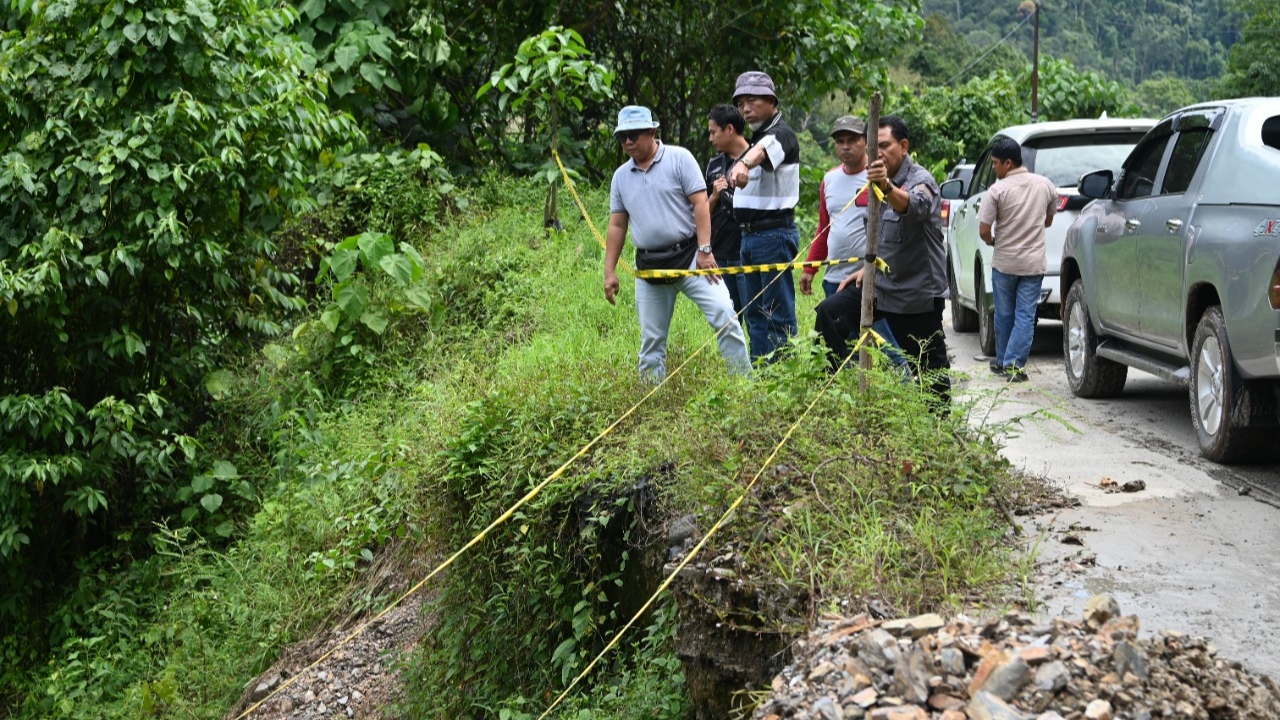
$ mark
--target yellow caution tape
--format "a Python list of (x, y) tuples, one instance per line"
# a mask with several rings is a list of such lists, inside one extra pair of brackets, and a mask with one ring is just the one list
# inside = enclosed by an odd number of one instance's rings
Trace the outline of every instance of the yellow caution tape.
[[(654, 270), (636, 271), (631, 269), (624, 260), (618, 260), (625, 270), (636, 277), (654, 279), (693, 276), (726, 275), (759, 272), (777, 272), (796, 267), (819, 267), (860, 262), (861, 258), (851, 258), (843, 260), (809, 261), (768, 264), (699, 270)], [(552, 154), (562, 174), (563, 179), (581, 213), (601, 247), (607, 250), (606, 240), (592, 221), (584, 203), (580, 197), (557, 151), (553, 149)], [(859, 196), (869, 187), (881, 201), (885, 201), (885, 197), (879, 186), (869, 182), (856, 192), (836, 216), (837, 218), (851, 207)], [(889, 269), (882, 259), (877, 258), (875, 265), (883, 272), (888, 273)]]
[(869, 326), (864, 328), (858, 342), (853, 349), (855, 351), (859, 350), (864, 343), (869, 339), (874, 341), (877, 346), (882, 347), (888, 344), (887, 340)]
[[(814, 268), (861, 262), (863, 258), (853, 257), (846, 259), (819, 261), (799, 261), (787, 263), (760, 264), (745, 266), (732, 266), (690, 270), (670, 269), (638, 270), (634, 272), (635, 277), (643, 279), (674, 278), (693, 276), (728, 275), (763, 272), (778, 272), (798, 267), (810, 267)], [(883, 272), (888, 273), (890, 269), (883, 259), (877, 257), (873, 263)]]
[[(602, 249), (607, 250), (607, 245), (604, 237), (597, 228), (590, 216), (584, 203), (578, 194), (570, 177), (557, 152), (553, 149), (552, 154), (561, 172), (566, 186), (569, 190), (584, 219), (587, 223)], [(625, 260), (619, 259), (619, 263), (626, 272), (635, 274)]]

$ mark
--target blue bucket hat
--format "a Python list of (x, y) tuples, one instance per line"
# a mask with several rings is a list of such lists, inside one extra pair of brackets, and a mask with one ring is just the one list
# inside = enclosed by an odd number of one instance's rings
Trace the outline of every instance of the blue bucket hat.
[(654, 129), (659, 127), (659, 123), (653, 120), (651, 111), (647, 108), (642, 106), (626, 106), (621, 109), (618, 116), (618, 124), (614, 131), (615, 135), (619, 133), (634, 130)]

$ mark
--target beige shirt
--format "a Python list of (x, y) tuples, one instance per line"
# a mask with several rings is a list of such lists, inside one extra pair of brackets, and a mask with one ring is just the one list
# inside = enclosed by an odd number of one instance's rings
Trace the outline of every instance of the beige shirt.
[(993, 184), (987, 192), (978, 214), (978, 222), (992, 225), (994, 241), (993, 268), (1007, 274), (1024, 276), (1043, 275), (1047, 269), (1045, 243), (1045, 220), (1055, 212), (1058, 202), (1057, 189), (1048, 178), (1027, 171), (1024, 166), (1012, 170), (1002, 179)]

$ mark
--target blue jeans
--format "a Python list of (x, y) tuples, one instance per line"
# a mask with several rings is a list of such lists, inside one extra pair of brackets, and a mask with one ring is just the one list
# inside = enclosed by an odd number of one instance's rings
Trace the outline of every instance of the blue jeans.
[(994, 318), (996, 362), (1000, 367), (1025, 367), (1033, 340), (1036, 313), (1044, 275), (1021, 276), (1008, 274), (992, 269), (992, 279), (994, 302)]
[[(741, 322), (746, 320), (743, 311), (745, 303), (748, 298), (745, 294), (745, 274), (721, 275), (722, 280), (728, 289), (734, 310)], [(717, 264), (722, 267), (739, 267), (743, 264), (740, 259), (729, 259), (723, 260), (717, 259)]]
[[(793, 276), (791, 270), (744, 274), (747, 306), (746, 317), (753, 361), (767, 356), (780, 347), (784, 346), (797, 329), (795, 294)], [(743, 265), (791, 263), (798, 252), (798, 230), (792, 225), (742, 235), (741, 260)]]
[(705, 276), (683, 277), (674, 284), (652, 284), (642, 279), (635, 279), (635, 303), (641, 330), (641, 347), (639, 355), (639, 370), (643, 379), (660, 382), (666, 375), (665, 361), (668, 334), (677, 296), (683, 294), (696, 304), (711, 327), (716, 332), (721, 353), (732, 372), (743, 374), (750, 373), (751, 365), (742, 329), (733, 312), (728, 291), (723, 283), (710, 284)]

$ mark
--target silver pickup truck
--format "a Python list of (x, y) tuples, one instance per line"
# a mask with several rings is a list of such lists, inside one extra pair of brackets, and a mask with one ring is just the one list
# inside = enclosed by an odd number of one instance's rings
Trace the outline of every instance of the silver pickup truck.
[(1280, 419), (1280, 98), (1254, 98), (1193, 105), (1163, 118), (1131, 151), (1117, 178), (1107, 169), (1082, 176), (1078, 191), (1094, 199), (1068, 229), (1060, 277), (1063, 306), (1065, 368), (1073, 393), (1082, 397), (1113, 397), (1122, 391), (1129, 366), (1189, 387), (1191, 414), (1202, 454), (1218, 462), (1242, 461), (1276, 449)]

